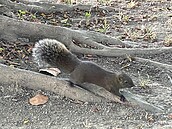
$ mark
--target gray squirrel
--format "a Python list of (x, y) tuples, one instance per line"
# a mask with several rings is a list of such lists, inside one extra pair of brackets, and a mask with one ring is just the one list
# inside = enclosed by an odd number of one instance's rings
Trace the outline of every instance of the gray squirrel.
[(35, 45), (33, 49), (33, 55), (35, 62), (37, 62), (39, 66), (43, 65), (43, 64), (47, 63), (53, 67), (57, 67), (58, 68), (62, 71), (66, 73), (70, 73), (70, 75), (69, 79), (72, 83), (80, 86), (83, 83), (91, 83), (99, 86), (104, 88), (110, 92), (118, 96), (121, 96), (120, 92), (119, 94), (119, 89), (124, 88), (130, 88), (134, 86), (134, 84), (132, 80), (127, 74), (123, 73), (124, 72), (118, 74), (113, 72), (108, 71), (94, 63), (90, 61), (83, 61), (77, 58), (77, 56), (72, 53), (67, 49), (65, 45), (60, 42), (56, 40), (50, 39), (42, 39), (44, 40), (39, 40)]

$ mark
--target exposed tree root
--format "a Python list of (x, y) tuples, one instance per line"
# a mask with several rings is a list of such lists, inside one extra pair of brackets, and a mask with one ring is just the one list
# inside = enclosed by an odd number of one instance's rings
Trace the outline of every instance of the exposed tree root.
[(65, 96), (74, 99), (84, 101), (96, 102), (94, 101), (100, 102), (104, 100), (84, 90), (74, 87), (69, 86), (69, 85), (66, 81), (60, 80), (59, 80), (56, 78), (33, 72), (19, 69), (13, 68), (0, 64), (0, 72), (1, 70), (0, 80), (1, 84), (6, 84), (10, 85), (14, 83), (20, 86), (27, 87), (27, 88), (36, 89), (40, 88), (46, 90), (52, 91), (63, 96)]
[[(89, 89), (90, 92), (84, 89), (78, 87), (72, 86), (66, 81), (53, 77), (33, 72), (25, 70), (14, 68), (0, 64), (0, 72), (1, 70), (0, 79), (0, 83), (3, 85), (10, 85), (14, 84), (25, 87), (33, 89), (42, 89), (46, 90), (51, 91), (60, 95), (65, 96), (69, 98), (85, 102), (117, 102), (125, 104), (129, 104), (128, 103), (124, 103), (119, 100), (119, 98), (100, 87), (90, 84), (84, 84), (84, 87)], [(129, 93), (125, 90), (122, 90), (123, 95), (132, 103), (139, 106), (141, 105), (144, 107), (140, 107), (142, 108), (152, 112), (163, 112), (159, 108), (153, 105), (148, 103), (142, 99), (138, 99), (135, 95)], [(145, 108), (143, 105), (146, 104)], [(94, 93), (96, 94), (91, 94)]]
[[(164, 52), (172, 52), (172, 47), (154, 48), (112, 48), (98, 43), (104, 42), (102, 43), (111, 44), (112, 42), (115, 44), (124, 44), (123, 42), (117, 39), (99, 33), (87, 31), (82, 31), (74, 30), (67, 28), (55, 26), (28, 22), (26, 21), (20, 21), (10, 18), (4, 16), (0, 16), (0, 37), (1, 39), (12, 40), (16, 40), (19, 38), (27, 38), (31, 40), (32, 41), (36, 41), (40, 39), (47, 38), (57, 39), (59, 41), (63, 43), (73, 52), (87, 54), (92, 54), (106, 56), (122, 56), (128, 54), (128, 55), (143, 54), (156, 54)], [(88, 46), (97, 47), (96, 49), (84, 48), (82, 48), (73, 43), (73, 39), (81, 44), (87, 44)]]
[(79, 87), (71, 86), (70, 85), (67, 81), (53, 77), (41, 74), (38, 73), (25, 70), (14, 68), (0, 64), (0, 72), (1, 70), (0, 79), (0, 83), (3, 84), (11, 85), (12, 84), (17, 84), (17, 85), (33, 89), (42, 89), (54, 92), (60, 95), (65, 96), (69, 98), (79, 100), (85, 102), (109, 102), (116, 102), (123, 103), (118, 99), (120, 98), (110, 93), (104, 89), (97, 86), (91, 84), (89, 85), (85, 85), (91, 92), (88, 91)]
[(156, 67), (169, 71), (172, 70), (172, 65), (167, 64), (158, 62), (157, 61), (153, 61), (148, 59), (136, 57), (134, 57), (134, 61), (135, 60), (142, 63), (149, 63), (155, 66)]
[(34, 12), (39, 13), (48, 13), (46, 14), (53, 13), (64, 12), (69, 11), (73, 11), (78, 9), (79, 10), (87, 11), (91, 10), (95, 11), (97, 10), (104, 11), (102, 10), (106, 11), (110, 11), (115, 10), (115, 8), (109, 7), (103, 6), (105, 7), (94, 7), (90, 5), (82, 5), (80, 4), (72, 6), (74, 5), (55, 4), (47, 3), (37, 2), (33, 2), (23, 1), (19, 0), (19, 3), (10, 1), (11, 0), (1, 0), (0, 3), (1, 4), (8, 6), (9, 8), (15, 11), (22, 10), (27, 10), (34, 13)]
[(131, 103), (132, 101), (132, 104), (135, 104), (146, 110), (156, 113), (159, 113), (162, 112), (160, 113), (164, 112), (163, 109), (157, 106), (151, 104), (142, 99), (141, 97), (137, 95), (134, 95), (130, 92), (125, 90), (125, 89), (121, 89), (123, 90), (120, 90), (120, 93), (124, 95)]
[(172, 65), (167, 64), (158, 62), (157, 61), (153, 61), (148, 59), (136, 57), (134, 57), (134, 61), (135, 60), (142, 63), (149, 64), (150, 64), (160, 69), (163, 69), (162, 73), (160, 74), (165, 73), (166, 74), (171, 84), (172, 84), (172, 78), (171, 80), (172, 76)]

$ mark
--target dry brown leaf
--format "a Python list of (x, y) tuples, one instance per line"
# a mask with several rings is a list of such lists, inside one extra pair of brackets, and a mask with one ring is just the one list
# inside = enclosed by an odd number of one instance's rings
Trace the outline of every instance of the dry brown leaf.
[(48, 101), (48, 97), (44, 95), (40, 94), (37, 94), (37, 95), (29, 99), (29, 103), (32, 105), (36, 105), (36, 106), (44, 104)]
[(172, 114), (169, 114), (168, 117), (170, 119), (172, 119)]
[(127, 8), (131, 9), (135, 8), (138, 4), (138, 2), (132, 1), (127, 4)]
[(62, 72), (57, 68), (47, 68), (45, 69), (40, 69), (39, 72), (52, 75), (52, 76), (56, 76), (60, 74)]

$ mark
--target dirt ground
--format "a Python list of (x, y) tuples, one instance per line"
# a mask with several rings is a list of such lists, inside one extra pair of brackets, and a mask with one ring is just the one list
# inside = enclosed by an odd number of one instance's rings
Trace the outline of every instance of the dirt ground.
[[(128, 62), (125, 57), (115, 57), (111, 58), (107, 57), (84, 55), (78, 55), (78, 57), (84, 60), (90, 60), (96, 62), (101, 66), (112, 71), (121, 71), (121, 69), (131, 76), (136, 86), (131, 91), (136, 94), (143, 96), (148, 102), (159, 106), (164, 109), (164, 113), (152, 113), (144, 110), (143, 108), (139, 107), (123, 105), (118, 103), (84, 103), (61, 96), (48, 91), (27, 89), (17, 85), (4, 85), (0, 84), (0, 129), (80, 129), (172, 129), (172, 83), (170, 80), (172, 77), (172, 71), (168, 71), (156, 67), (148, 63), (140, 63), (136, 61), (132, 62)], [(101, 1), (101, 3), (116, 8), (112, 11), (91, 13), (91, 18), (87, 19), (85, 16), (86, 12), (79, 10), (72, 12), (66, 12), (66, 14), (55, 14), (43, 15), (35, 14), (37, 18), (33, 20), (29, 13), (24, 15), (19, 12), (15, 12), (16, 16), (20, 19), (28, 20), (34, 22), (39, 22), (43, 23), (71, 27), (69, 28), (97, 31), (126, 40), (135, 41), (140, 43), (140, 47), (153, 47), (172, 46), (172, 2), (167, 0), (158, 1), (148, 0), (138, 1), (138, 3), (130, 3), (129, 1), (117, 0), (109, 2)], [(29, 70), (38, 71), (37, 65), (33, 63), (31, 54), (34, 43), (30, 43), (30, 45), (26, 39), (20, 39), (20, 41), (15, 42), (0, 41), (0, 62), (11, 66)], [(168, 64), (172, 64), (172, 53), (163, 53), (156, 55), (138, 55), (136, 56)], [(28, 103), (28, 99), (40, 92), (48, 96), (49, 100), (46, 104), (38, 106), (33, 106)], [(87, 20), (79, 23), (79, 19), (85, 19)], [(94, 21), (96, 16), (98, 22)], [(103, 18), (101, 17), (107, 17), (107, 19)], [(127, 65), (129, 67), (123, 67)], [(64, 20), (68, 19), (67, 22)]]

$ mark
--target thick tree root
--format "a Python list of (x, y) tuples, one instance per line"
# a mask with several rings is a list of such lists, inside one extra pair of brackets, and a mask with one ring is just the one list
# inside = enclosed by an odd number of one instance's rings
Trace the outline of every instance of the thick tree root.
[(120, 93), (128, 99), (128, 101), (132, 103), (133, 104), (137, 105), (146, 110), (154, 113), (161, 113), (165, 111), (163, 111), (164, 109), (149, 103), (142, 99), (140, 96), (132, 94), (131, 92), (124, 90), (120, 90)]
[[(124, 44), (123, 42), (119, 40), (99, 33), (87, 31), (78, 31), (67, 28), (48, 25), (43, 24), (33, 23), (25, 21), (20, 21), (10, 18), (4, 16), (0, 16), (0, 37), (1, 39), (12, 40), (16, 40), (19, 38), (27, 38), (33, 41), (36, 41), (40, 39), (47, 38), (57, 39), (59, 41), (63, 43), (73, 52), (85, 54), (90, 54), (106, 56), (122, 56), (128, 54), (128, 55), (143, 54), (156, 54), (164, 52), (172, 52), (172, 47), (154, 48), (112, 48), (98, 43), (101, 41), (111, 44), (112, 40), (116, 44)], [(97, 47), (96, 49), (84, 48), (82, 48), (73, 43), (73, 39), (81, 44), (86, 44), (89, 46)]]
[[(2, 85), (6, 85), (17, 84), (17, 85), (33, 89), (42, 89), (46, 90), (51, 91), (58, 94), (72, 99), (79, 100), (85, 102), (117, 102), (122, 103), (117, 96), (113, 95), (107, 91), (103, 89), (101, 89), (97, 86), (91, 85), (86, 86), (89, 87), (90, 87), (91, 92), (88, 91), (79, 87), (71, 86), (70, 85), (67, 81), (53, 77), (41, 74), (38, 73), (25, 70), (14, 68), (1, 64), (0, 65), (0, 72), (1, 70), (0, 78), (0, 82)], [(94, 95), (97, 94), (99, 95)]]
[(172, 70), (172, 65), (167, 64), (158, 62), (157, 61), (153, 61), (148, 59), (136, 57), (134, 57), (134, 61), (135, 60), (142, 63), (149, 63), (155, 66), (156, 67), (169, 71)]
[[(51, 91), (58, 94), (72, 99), (81, 101), (86, 102), (116, 102), (125, 104), (129, 104), (126, 102), (121, 102), (117, 96), (113, 95), (107, 91), (102, 88), (99, 87), (92, 84), (84, 84), (84, 88), (85, 87), (90, 90), (88, 91), (86, 90), (78, 87), (72, 86), (66, 81), (53, 77), (33, 72), (25, 70), (14, 68), (0, 64), (0, 72), (1, 70), (0, 79), (0, 83), (5, 86), (5, 85), (9, 85), (16, 84), (16, 85), (25, 87), (33, 89), (42, 89), (46, 90)], [(146, 101), (136, 98), (138, 97), (125, 90), (121, 90), (126, 99), (130, 101), (132, 104), (142, 106), (142, 108), (152, 112), (162, 112), (162, 110), (155, 106), (146, 102)], [(94, 93), (96, 94), (91, 94)], [(142, 105), (147, 105), (145, 106)]]
[(93, 10), (108, 11), (114, 11), (115, 9), (115, 8), (103, 6), (104, 7), (94, 7), (90, 5), (80, 5), (82, 4), (74, 5), (70, 5), (58, 4), (54, 4), (42, 2), (31, 2), (18, 0), (19, 2), (20, 3), (9, 1), (11, 0), (1, 0), (0, 3), (1, 4), (5, 5), (14, 11), (22, 10), (26, 10), (33, 13), (44, 13), (48, 14), (53, 13), (59, 13), (63, 12), (61, 13), (68, 11), (80, 10), (87, 11), (91, 10), (95, 11)]

